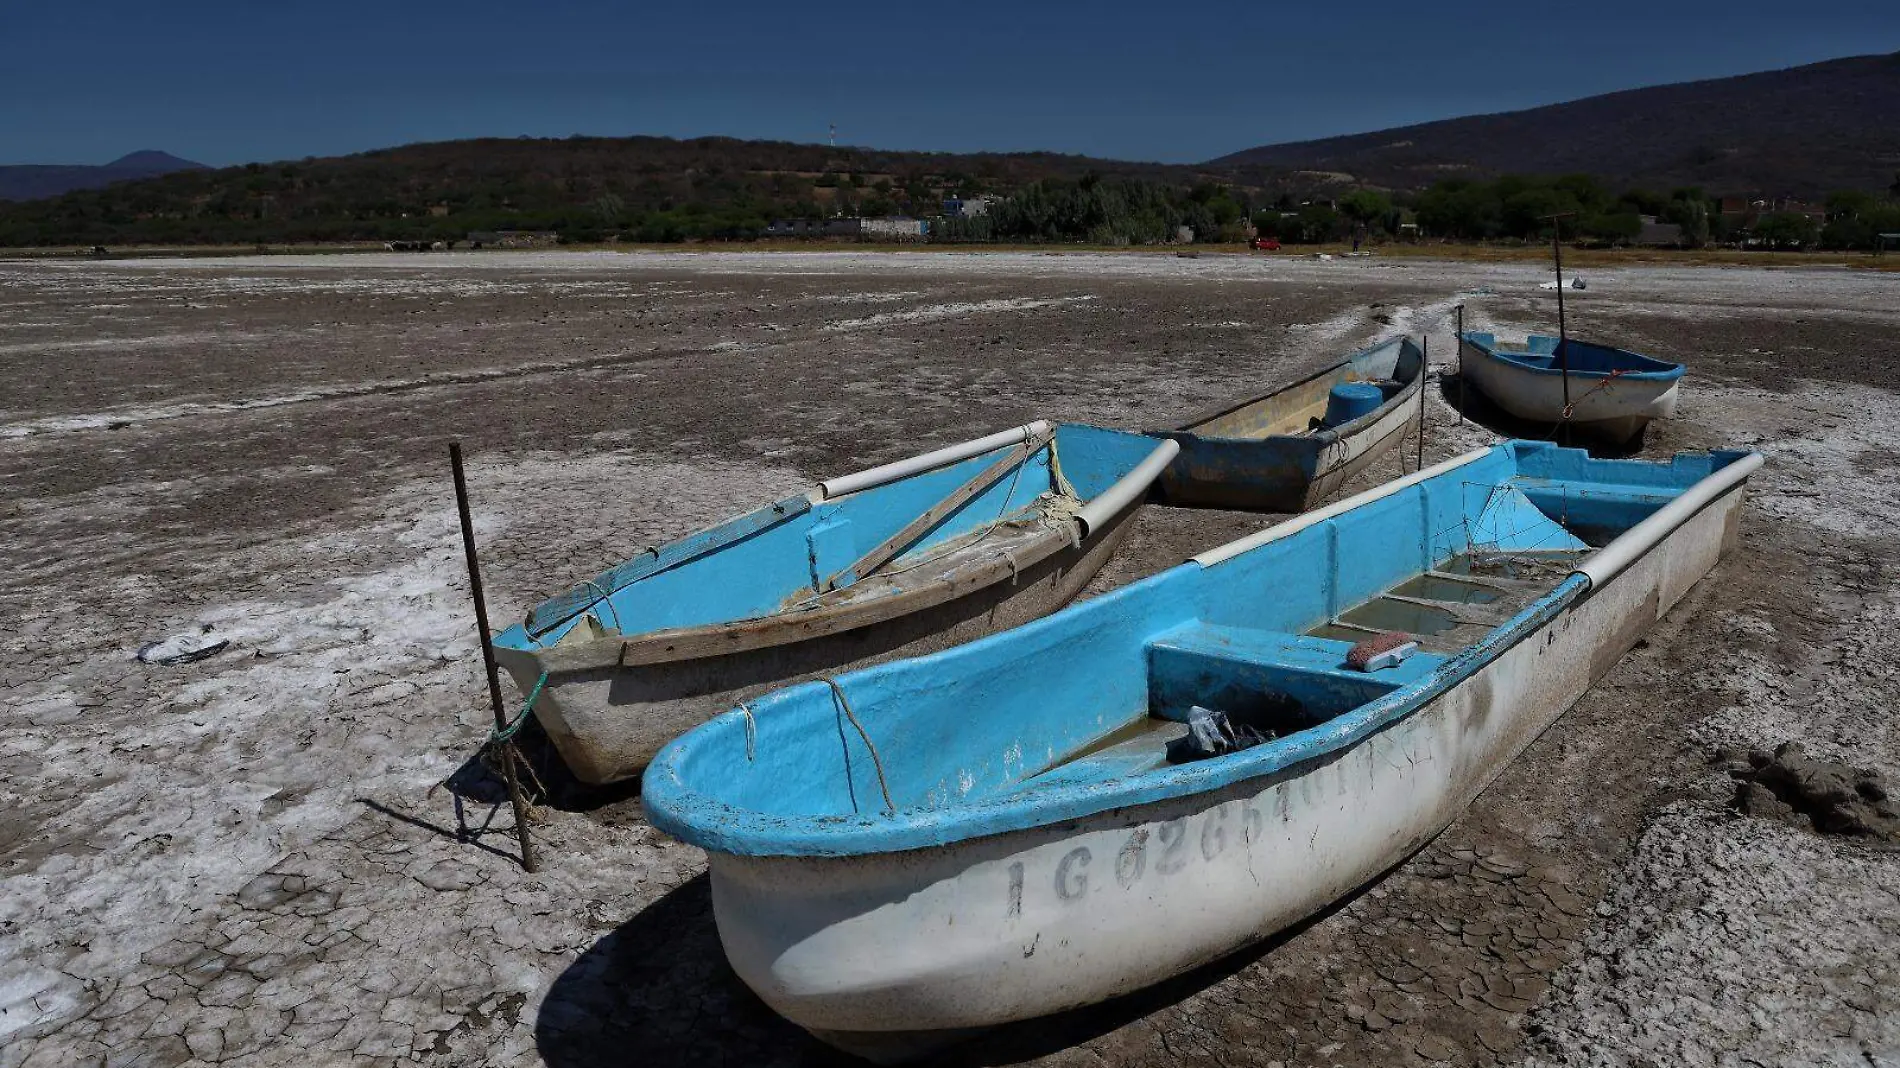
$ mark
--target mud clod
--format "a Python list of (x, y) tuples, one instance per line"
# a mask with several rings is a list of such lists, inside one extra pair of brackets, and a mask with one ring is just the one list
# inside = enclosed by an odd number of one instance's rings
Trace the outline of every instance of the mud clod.
[(1808, 756), (1797, 743), (1788, 742), (1769, 753), (1758, 749), (1748, 754), (1746, 770), (1731, 767), (1731, 775), (1739, 780), (1733, 807), (1744, 814), (1807, 825), (1819, 833), (1873, 838), (1900, 843), (1900, 809), (1895, 806), (1880, 773)]

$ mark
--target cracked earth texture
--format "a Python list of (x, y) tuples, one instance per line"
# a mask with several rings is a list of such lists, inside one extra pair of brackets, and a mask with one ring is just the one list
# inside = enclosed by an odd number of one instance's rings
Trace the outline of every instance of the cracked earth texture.
[[(510, 815), (472, 756), (488, 723), (443, 445), (464, 441), (494, 616), (506, 620), (578, 576), (811, 481), (1042, 416), (1146, 427), (1285, 380), (1390, 330), (1427, 335), (1437, 364), (1450, 363), (1452, 304), (1477, 328), (1548, 329), (1555, 308), (1533, 267), (1229, 256), (511, 254), (0, 263), (0, 617), (9, 621), (0, 739), (0, 1065), (827, 1064), (840, 1057), (774, 1016), (730, 974), (713, 929), (702, 854), (650, 830), (631, 789), (538, 810), (539, 875), (513, 864)], [(1743, 443), (1765, 451), (1736, 552), (1433, 844), (1298, 930), (1120, 1002), (993, 1032), (943, 1055), (948, 1064), (1467, 1065), (1900, 1064), (1900, 853), (1737, 814), (1718, 751), (1799, 741), (1808, 753), (1897, 776), (1895, 478), (1900, 422), (1889, 353), (1900, 315), (1894, 277), (1846, 271), (1643, 268), (1595, 272), (1568, 304), (1575, 332), (1691, 362), (1682, 416), (1652, 430), (1645, 454)], [(1131, 581), (1268, 522), (1260, 516), (1150, 509), (1092, 591)], [(1493, 438), (1457, 415), (1454, 387), (1432, 390), (1427, 464)], [(232, 644), (199, 664), (158, 668), (132, 659), (146, 640), (207, 630)], [(1416, 465), (1391, 457), (1354, 490)]]

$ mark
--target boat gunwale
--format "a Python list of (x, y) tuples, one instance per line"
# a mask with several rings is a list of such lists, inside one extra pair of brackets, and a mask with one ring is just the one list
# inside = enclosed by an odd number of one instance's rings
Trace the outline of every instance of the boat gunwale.
[[(1084, 502), (1084, 507), (1122, 495), (1130, 501), (1091, 528), (1083, 515), (1063, 525), (1052, 525), (1010, 550), (971, 559), (938, 576), (892, 593), (800, 609), (792, 608), (738, 620), (642, 632), (630, 636), (608, 631), (596, 640), (566, 645), (560, 640), (542, 646), (497, 646), (497, 650), (533, 658), (541, 670), (560, 672), (666, 664), (793, 644), (821, 635), (861, 629), (956, 600), (1035, 567), (1069, 547), (1079, 548), (1110, 534), (1142, 500), (1139, 486), (1130, 494), (1123, 485), (1147, 472), (1150, 485), (1179, 444), (1163, 440), (1114, 482)], [(1141, 435), (1120, 431), (1135, 439)]]
[[(1075, 543), (1070, 531), (1051, 526), (1014, 549), (964, 563), (935, 578), (898, 592), (713, 624), (643, 632), (630, 637), (609, 632), (596, 641), (565, 647), (559, 644), (511, 651), (532, 655), (550, 671), (581, 670), (602, 666), (643, 666), (685, 661), (794, 643), (822, 633), (835, 633), (870, 626), (942, 604), (1035, 566)], [(1105, 535), (1113, 525), (1097, 533)]]
[[(1484, 669), (1511, 648), (1536, 633), (1579, 600), (1615, 581), (1615, 574), (1597, 583), (1586, 570), (1574, 569), (1559, 584), (1421, 678), (1298, 734), (1233, 754), (1102, 783), (1071, 784), (1028, 795), (1003, 795), (951, 807), (873, 816), (846, 814), (780, 816), (734, 807), (683, 784), (674, 769), (678, 757), (690, 749), (690, 739), (722, 721), (734, 729), (746, 713), (731, 710), (667, 746), (650, 764), (641, 789), (650, 822), (665, 833), (712, 851), (751, 856), (845, 857), (906, 852), (1034, 829), (1105, 812), (1218, 791), (1236, 783), (1267, 778), (1306, 763), (1338, 756), (1409, 716)], [(1711, 456), (1730, 456), (1729, 462), (1680, 490), (1705, 499), (1674, 516), (1668, 527), (1643, 530), (1650, 551), (1703, 512), (1744, 489), (1747, 477), (1760, 465), (1760, 453), (1713, 451)], [(1107, 596), (1127, 595), (1175, 576), (1185, 568), (1213, 566), (1191, 560)], [(825, 683), (805, 683), (778, 692), (782, 700), (804, 689), (824, 689)], [(1462, 466), (1478, 457), (1474, 452), (1440, 467)], [(1592, 556), (1608, 552), (1639, 523)], [(1360, 495), (1375, 500), (1390, 494), (1376, 489)], [(770, 714), (761, 702), (753, 702), (753, 714)], [(1513, 448), (1507, 441), (1481, 453)], [(1008, 631), (982, 640), (1004, 640)]]
[(1686, 376), (1686, 366), (1618, 347), (1585, 342), (1580, 343), (1634, 358), (1645, 363), (1657, 365), (1658, 370), (1622, 370), (1600, 371), (1546, 367), (1525, 362), (1514, 357), (1536, 355), (1528, 351), (1514, 353), (1503, 349), (1494, 334), (1489, 344), (1474, 339), (1484, 332), (1468, 332), (1460, 337), (1461, 342), (1469, 344), (1485, 357), (1514, 369), (1541, 376), (1563, 376), (1595, 382), (1614, 378), (1619, 381), (1676, 382)]
[[(856, 856), (906, 852), (1034, 829), (1110, 811), (1208, 793), (1342, 754), (1372, 735), (1399, 722), (1468, 677), (1544, 625), (1590, 588), (1587, 577), (1572, 573), (1547, 594), (1420, 679), (1288, 738), (1217, 758), (1153, 770), (1129, 778), (1056, 787), (1031, 794), (1006, 794), (949, 808), (899, 812), (893, 816), (832, 815), (780, 817), (736, 808), (699, 794), (700, 817), (691, 821), (675, 819), (669, 801), (688, 792), (676, 787), (663, 772), (670, 767), (665, 749), (650, 765), (641, 790), (650, 822), (665, 833), (710, 851), (757, 856)], [(744, 716), (735, 709), (709, 722)], [(809, 683), (780, 692), (787, 694), (824, 683)], [(754, 702), (754, 715), (768, 712)]]
[(1150, 435), (1219, 443), (1295, 442), (1312, 443), (1322, 448), (1362, 431), (1422, 389), (1427, 370), (1424, 355), (1420, 349), (1418, 373), (1408, 380), (1403, 380), (1403, 388), (1373, 410), (1337, 427), (1299, 433), (1278, 433), (1257, 437), (1232, 437), (1198, 433), (1194, 428), (1297, 389), (1334, 373), (1354, 361), (1392, 345), (1398, 345), (1402, 352), (1412, 339), (1402, 334), (1390, 337), (1292, 382), (1233, 403), (1204, 410), (1174, 428), (1150, 431)]
[[(519, 624), (531, 645), (507, 647), (530, 653), (554, 647), (539, 640), (636, 582), (686, 566), (790, 520), (821, 504), (836, 502), (904, 478), (925, 474), (985, 453), (1003, 450), (1018, 442), (1027, 442), (1044, 433), (1053, 441), (1058, 424), (1039, 420), (881, 465), (818, 481), (806, 490), (726, 518), (657, 545), (645, 546), (639, 553), (541, 602), (527, 612)], [(542, 624), (535, 618), (546, 609), (565, 607), (560, 603), (582, 592), (593, 592), (593, 598)], [(667, 552), (692, 547), (676, 560), (666, 560)], [(748, 526), (768, 513), (774, 517), (761, 525)], [(849, 489), (833, 490), (834, 484), (847, 484)], [(619, 573), (631, 570), (637, 572), (623, 579)], [(1040, 449), (1035, 450), (1022, 462), (1027, 463)], [(695, 541), (707, 541), (706, 545), (692, 546)]]

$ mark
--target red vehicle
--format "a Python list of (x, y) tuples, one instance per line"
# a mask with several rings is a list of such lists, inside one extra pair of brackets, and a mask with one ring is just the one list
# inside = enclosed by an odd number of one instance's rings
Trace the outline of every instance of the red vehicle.
[(1254, 250), (1267, 251), (1278, 251), (1281, 247), (1280, 242), (1274, 237), (1255, 237), (1249, 241), (1249, 247)]

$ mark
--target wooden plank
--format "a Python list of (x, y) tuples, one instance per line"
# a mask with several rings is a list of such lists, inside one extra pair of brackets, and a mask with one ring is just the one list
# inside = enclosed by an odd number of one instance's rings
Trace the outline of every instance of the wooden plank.
[(528, 614), (524, 626), (531, 635), (538, 636), (587, 609), (605, 597), (634, 582), (716, 552), (780, 522), (810, 510), (809, 498), (803, 495), (782, 500), (648, 551), (603, 573), (592, 582), (579, 584), (539, 605)]
[[(720, 656), (822, 637), (886, 621), (932, 608), (1006, 580), (1015, 581), (1051, 556), (1067, 552), (1078, 558), (1086, 549), (1074, 549), (1066, 532), (1050, 529), (1033, 542), (1007, 556), (999, 554), (969, 563), (948, 579), (936, 580), (898, 594), (737, 622), (656, 632), (620, 643), (614, 665), (621, 668)], [(598, 654), (586, 646), (575, 651), (571, 662), (563, 659), (563, 649), (556, 647), (538, 653), (546, 664), (562, 669), (590, 669), (600, 666), (595, 659)]]
[(921, 538), (951, 514), (982, 492), (1019, 464), (1025, 463), (1048, 442), (1047, 436), (1012, 446), (998, 459), (937, 504), (919, 515), (902, 528), (851, 564), (826, 578), (821, 585), (821, 592), (836, 589), (848, 579), (860, 579), (874, 572)]
[(1496, 627), (1507, 621), (1516, 612), (1501, 613), (1488, 607), (1462, 602), (1446, 601), (1387, 592), (1376, 598), (1445, 612), (1452, 617), (1457, 624), (1490, 627)]
[(1457, 583), (1464, 583), (1509, 592), (1535, 592), (1540, 595), (1553, 589), (1555, 584), (1524, 580), (1466, 574), (1433, 569), (1425, 573), (1430, 576)]

